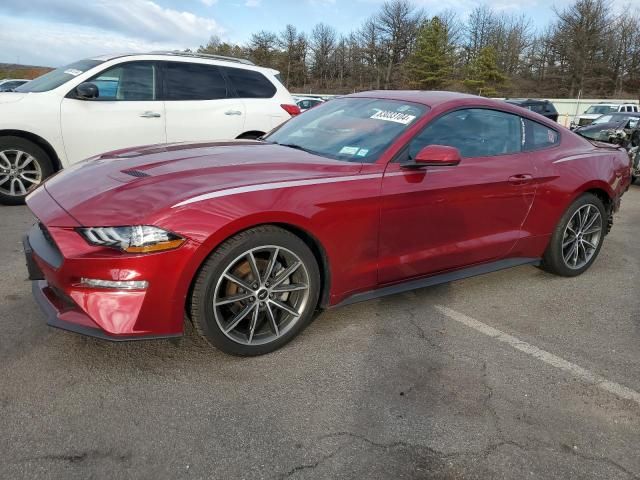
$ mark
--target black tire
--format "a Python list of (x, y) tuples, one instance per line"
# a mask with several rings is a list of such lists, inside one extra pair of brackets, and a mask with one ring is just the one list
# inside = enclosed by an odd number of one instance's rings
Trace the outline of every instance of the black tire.
[[(320, 275), (317, 261), (309, 248), (300, 238), (288, 231), (275, 226), (265, 225), (242, 232), (230, 238), (217, 248), (206, 260), (195, 278), (190, 304), (191, 319), (197, 333), (213, 346), (229, 354), (241, 356), (255, 356), (269, 353), (282, 347), (300, 333), (313, 319), (320, 290)], [(237, 264), (246, 252), (253, 251), (260, 252), (259, 248), (266, 248), (274, 246), (294, 254), (303, 263), (309, 289), (304, 291), (305, 300), (298, 318), (279, 312), (280, 319), (290, 319), (285, 331), (279, 336), (265, 343), (253, 345), (241, 343), (225, 334), (218, 322), (216, 315), (219, 311), (214, 312), (214, 300), (220, 282), (227, 281), (222, 276), (227, 269)], [(267, 313), (261, 311), (263, 332), (269, 326)], [(245, 304), (238, 304), (238, 310), (251, 303), (247, 300)], [(250, 299), (257, 304), (259, 295)], [(247, 292), (241, 289), (233, 293)], [(238, 328), (243, 328), (243, 319)], [(254, 282), (246, 277), (248, 283)], [(251, 322), (249, 314), (246, 321)], [(245, 323), (244, 328), (251, 328)], [(235, 328), (231, 333), (235, 335)]]
[[(560, 276), (571, 277), (577, 276), (588, 270), (597, 257), (603, 244), (606, 233), (608, 217), (608, 213), (601, 199), (590, 193), (585, 193), (575, 200), (563, 215), (553, 233), (549, 244), (544, 255), (541, 267), (545, 270), (549, 272)], [(563, 250), (562, 246), (564, 238), (564, 234), (567, 226), (576, 212), (587, 205), (591, 205), (599, 210), (602, 222), (602, 228), (596, 248), (588, 262), (579, 268), (573, 268), (567, 265), (563, 257)]]
[[(16, 194), (12, 195), (8, 186), (11, 180), (10, 176), (4, 183), (0, 184), (0, 203), (7, 205), (17, 205), (24, 204), (25, 197), (47, 178), (53, 173), (53, 165), (51, 159), (41, 147), (32, 142), (21, 137), (11, 136), (0, 137), (0, 151), (11, 161), (16, 158), (14, 152), (17, 151), (23, 152), (33, 157), (38, 169), (40, 173), (40, 180), (36, 183), (30, 183), (25, 181), (22, 185), (29, 184), (28, 188), (25, 188), (26, 193), (22, 193), (16, 186), (14, 189)], [(0, 179), (2, 179), (4, 174), (9, 174), (11, 171), (7, 167), (5, 159), (0, 159)], [(31, 176), (30, 174), (28, 178), (36, 178)]]

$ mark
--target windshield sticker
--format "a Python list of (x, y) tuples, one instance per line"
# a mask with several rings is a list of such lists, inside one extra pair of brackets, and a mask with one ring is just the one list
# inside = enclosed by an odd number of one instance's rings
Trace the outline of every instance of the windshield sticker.
[(368, 149), (360, 149), (357, 153), (356, 155), (360, 157), (365, 157), (369, 151)]
[(378, 111), (373, 115), (369, 118), (374, 119), (388, 121), (402, 124), (407, 125), (413, 121), (417, 116), (405, 114), (400, 112), (386, 111)]
[(79, 75), (84, 72), (80, 71), (82, 70), (72, 69), (68, 69), (63, 72), (66, 74), (68, 74), (74, 76), (74, 77)]
[(360, 150), (359, 147), (344, 146), (339, 152), (339, 154), (354, 155)]

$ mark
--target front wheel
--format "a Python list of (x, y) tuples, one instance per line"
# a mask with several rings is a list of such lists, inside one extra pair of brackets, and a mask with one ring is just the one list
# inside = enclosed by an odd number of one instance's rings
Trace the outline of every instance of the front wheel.
[(607, 217), (607, 212), (601, 200), (593, 194), (585, 193), (572, 204), (562, 217), (553, 234), (549, 245), (544, 255), (542, 266), (545, 270), (558, 275), (570, 277), (579, 275), (585, 271), (592, 265), (600, 251), (604, 239)]
[(288, 231), (274, 226), (261, 226), (241, 233), (224, 242), (205, 262), (196, 278), (191, 299), (191, 317), (196, 331), (215, 347), (229, 354), (245, 356), (261, 355), (278, 349), (298, 335), (312, 319), (318, 300), (320, 285), (319, 269), (313, 253), (301, 239)]
[(16, 205), (24, 203), (25, 197), (53, 173), (51, 160), (44, 150), (32, 142), (20, 137), (7, 136), (0, 138), (0, 203), (10, 205)]

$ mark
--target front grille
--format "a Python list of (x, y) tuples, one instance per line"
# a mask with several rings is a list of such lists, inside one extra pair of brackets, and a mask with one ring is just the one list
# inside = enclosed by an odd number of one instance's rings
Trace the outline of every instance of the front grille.
[(58, 254), (60, 254), (60, 251), (58, 247), (46, 226), (42, 223), (38, 221), (38, 226), (44, 238), (51, 247), (55, 249)]
[(45, 225), (40, 222), (38, 222), (38, 226), (44, 237), (50, 245), (55, 246), (55, 242), (53, 238), (48, 230)]

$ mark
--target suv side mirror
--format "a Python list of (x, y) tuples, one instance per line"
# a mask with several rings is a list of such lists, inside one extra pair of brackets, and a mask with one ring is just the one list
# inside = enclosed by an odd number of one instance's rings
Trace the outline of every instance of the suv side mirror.
[(89, 82), (85, 82), (80, 84), (76, 88), (76, 94), (78, 99), (88, 100), (95, 99), (99, 97), (99, 90), (97, 86), (93, 83)]
[(431, 166), (454, 166), (459, 164), (461, 160), (461, 155), (458, 149), (454, 147), (442, 145), (429, 145), (420, 150), (414, 159), (414, 163), (402, 165), (403, 167), (410, 168), (419, 168)]

